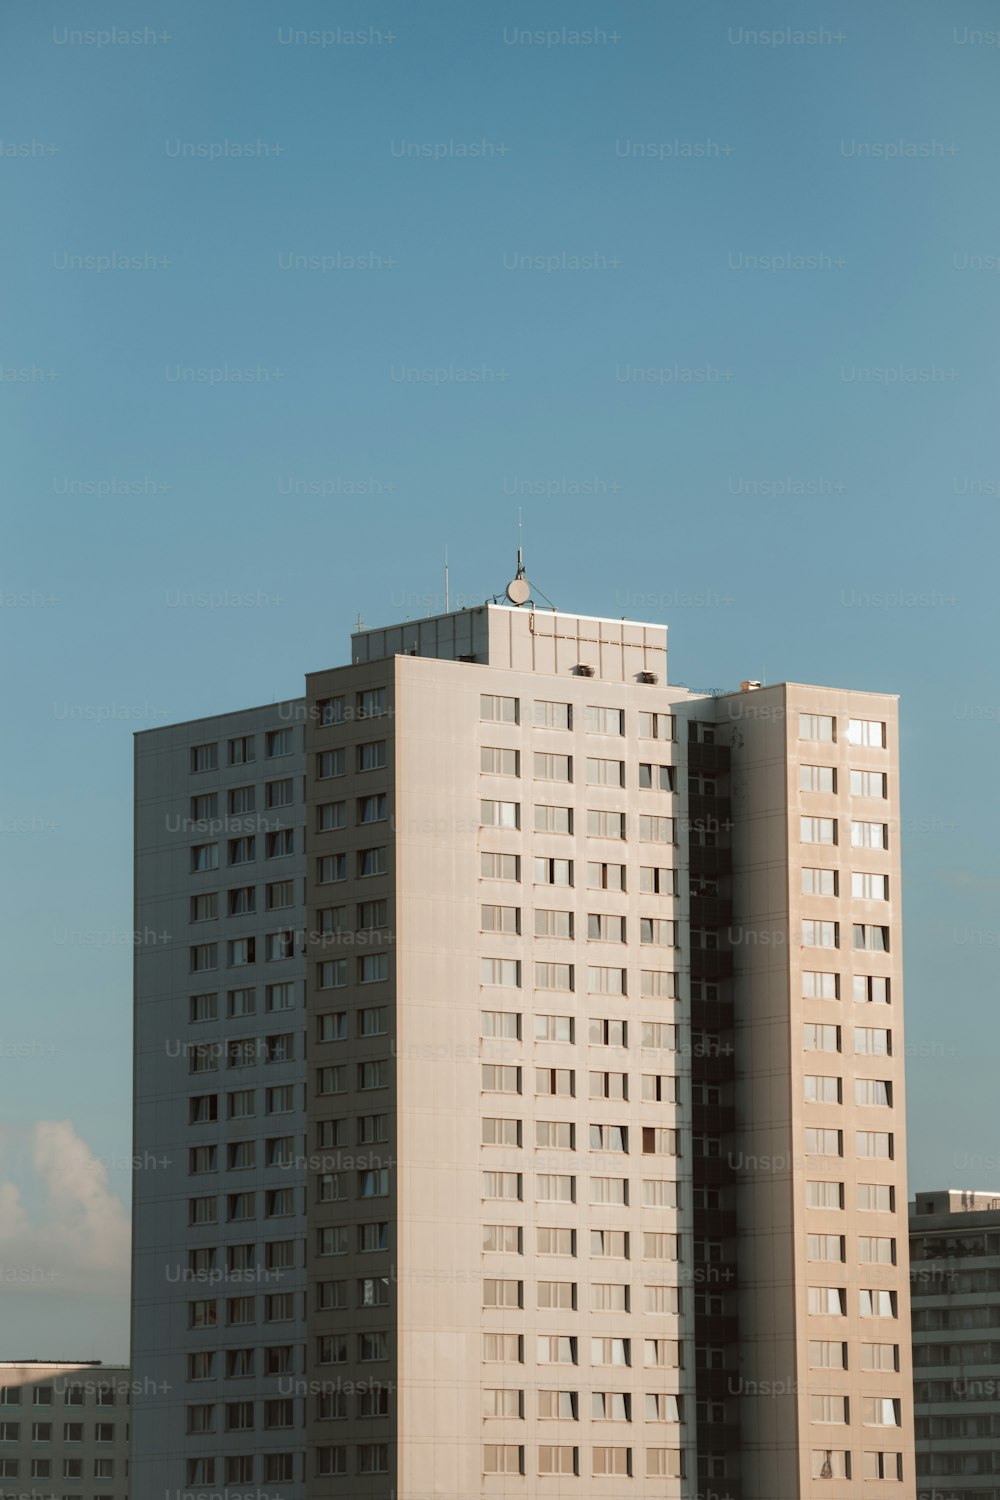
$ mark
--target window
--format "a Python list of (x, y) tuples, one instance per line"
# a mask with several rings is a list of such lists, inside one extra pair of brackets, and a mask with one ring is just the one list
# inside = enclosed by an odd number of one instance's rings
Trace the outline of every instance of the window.
[(628, 1099), (628, 1074), (617, 1072), (591, 1071), (589, 1075), (589, 1097), (623, 1100)]
[(628, 1179), (615, 1177), (590, 1176), (590, 1201), (592, 1205), (604, 1205), (608, 1204), (627, 1205), (629, 1201)]
[(486, 1145), (520, 1147), (522, 1143), (522, 1126), (520, 1120), (494, 1117), (485, 1117), (481, 1123), (481, 1144)]
[(799, 790), (814, 792), (835, 793), (837, 789), (836, 772), (834, 767), (802, 764), (799, 768)]
[(218, 918), (218, 896), (217, 892), (212, 892), (190, 897), (190, 921), (195, 922), (211, 920)]
[(367, 878), (387, 874), (387, 850), (385, 846), (359, 850), (357, 854), (357, 873), (359, 878)]
[(813, 971), (805, 970), (802, 976), (802, 998), (812, 998), (828, 1000), (835, 1000), (839, 998), (839, 976), (834, 972)]
[(345, 722), (346, 718), (346, 700), (343, 694), (329, 698), (317, 700), (315, 708), (315, 717), (321, 727), (328, 727)]
[(652, 789), (664, 791), (673, 791), (675, 787), (675, 778), (674, 767), (665, 765), (657, 765), (649, 763), (639, 763), (639, 788), (644, 789)]
[(520, 880), (520, 855), (506, 854), (484, 851), (481, 854), (481, 874), (484, 878), (516, 882)]
[(899, 1345), (894, 1343), (873, 1343), (863, 1342), (860, 1347), (861, 1353), (860, 1364), (863, 1371), (899, 1371)]
[(674, 818), (647, 815), (639, 815), (639, 838), (641, 842), (649, 842), (665, 844), (672, 844), (674, 840)]
[(539, 1096), (554, 1096), (571, 1097), (575, 1095), (575, 1070), (562, 1068), (535, 1067), (535, 1093)]
[(294, 803), (294, 793), (293, 778), (289, 777), (280, 780), (270, 781), (265, 784), (265, 804), (268, 809), (290, 806)]
[(243, 837), (228, 840), (228, 862), (231, 867), (255, 861), (255, 837)]
[(860, 1212), (895, 1212), (895, 1189), (892, 1185), (872, 1184), (857, 1184), (857, 1205)]
[(835, 1052), (841, 1052), (841, 1030), (839, 1026), (807, 1022), (803, 1025), (803, 1043), (805, 1050)]
[(869, 1107), (892, 1107), (892, 1083), (888, 1080), (862, 1079), (855, 1079), (855, 1103), (860, 1106)]
[(256, 894), (255, 887), (251, 886), (231, 888), (227, 894), (227, 909), (230, 916), (253, 914), (256, 909), (255, 898)]
[(523, 1282), (518, 1280), (507, 1280), (495, 1278), (483, 1278), (483, 1307), (519, 1308), (523, 1307)]
[(218, 1015), (218, 993), (202, 993), (190, 997), (189, 1021), (193, 1024), (197, 1024), (216, 1020)]
[(626, 887), (625, 866), (620, 864), (588, 863), (587, 868), (587, 884), (589, 889), (600, 889), (624, 891)]
[(880, 1479), (903, 1480), (903, 1465), (902, 1454), (898, 1452), (866, 1451), (863, 1455), (863, 1477), (867, 1479)]
[(514, 935), (520, 932), (520, 908), (513, 906), (507, 907), (495, 905), (482, 905), (480, 910), (481, 914), (481, 930), (488, 932), (500, 932)]
[(519, 723), (519, 700), (514, 697), (507, 697), (492, 695), (480, 694), (480, 716), (483, 721), (515, 724)]
[(521, 1035), (521, 1014), (517, 1012), (487, 1011), (481, 1011), (481, 1022), (480, 1035), (484, 1037), (494, 1037), (519, 1040)]
[(599, 733), (619, 736), (624, 734), (624, 711), (619, 709), (596, 706), (587, 706), (584, 710), (584, 722), (585, 730), (589, 733)]
[(892, 1033), (889, 1029), (862, 1027), (854, 1027), (854, 1050), (856, 1055), (890, 1056), (892, 1052)]
[(897, 1292), (888, 1290), (870, 1289), (861, 1288), (859, 1292), (859, 1312), (861, 1317), (878, 1317), (897, 1318)]
[(522, 1086), (521, 1070), (518, 1066), (483, 1063), (481, 1067), (481, 1085), (484, 1092), (520, 1094)]
[(347, 1254), (348, 1247), (347, 1226), (334, 1226), (319, 1229), (317, 1240), (317, 1252), (321, 1257), (341, 1255)]
[(484, 1474), (523, 1474), (525, 1470), (523, 1445), (510, 1445), (484, 1444), (482, 1451), (482, 1464)]
[(357, 965), (357, 981), (361, 985), (385, 981), (388, 977), (388, 954), (382, 953), (364, 955), (358, 958)]
[(650, 738), (660, 740), (674, 740), (674, 715), (665, 713), (655, 713), (639, 712), (638, 717), (638, 733), (640, 738)]
[(888, 926), (865, 924), (853, 924), (852, 931), (854, 950), (884, 952), (889, 951), (889, 930)]
[(843, 1157), (843, 1131), (836, 1129), (805, 1128), (805, 1150), (807, 1155), (822, 1155)]
[(218, 1096), (214, 1094), (208, 1095), (192, 1096), (189, 1101), (189, 1123), (194, 1124), (212, 1122), (218, 1120)]
[(838, 872), (831, 869), (804, 867), (800, 870), (801, 882), (800, 887), (802, 894), (825, 896), (836, 896), (838, 892)]
[(642, 1025), (641, 1042), (642, 1047), (655, 1050), (677, 1051), (677, 1027), (671, 1023), (649, 1022), (644, 1021)]
[(842, 1103), (842, 1081), (839, 1077), (812, 1075), (804, 1075), (804, 1098), (806, 1102), (837, 1104)]
[(543, 909), (536, 909), (534, 931), (536, 937), (564, 938), (571, 939), (574, 935), (574, 914), (570, 911)]
[(592, 1258), (600, 1258), (628, 1259), (630, 1249), (629, 1230), (590, 1230), (590, 1250)]
[(675, 923), (671, 920), (644, 917), (640, 919), (640, 944), (645, 945), (673, 947), (675, 941)]
[(848, 1421), (847, 1397), (840, 1395), (827, 1395), (812, 1395), (810, 1399), (810, 1419), (813, 1423), (846, 1425)]
[(227, 949), (227, 962), (229, 967), (249, 966), (256, 962), (256, 939), (252, 937), (228, 940)]
[(207, 843), (192, 846), (191, 853), (191, 869), (193, 873), (205, 872), (217, 869), (219, 864), (218, 843)]
[(646, 893), (665, 895), (675, 895), (677, 891), (676, 871), (670, 868), (641, 866), (639, 872), (639, 888), (641, 892)]
[(853, 998), (856, 1002), (888, 1005), (890, 1001), (890, 983), (888, 978), (873, 976), (854, 976), (852, 983)]
[(586, 780), (588, 785), (595, 786), (608, 786), (623, 787), (625, 783), (625, 765), (623, 761), (593, 757), (587, 757), (586, 762)]
[(346, 853), (319, 856), (316, 863), (317, 877), (317, 884), (323, 884), (333, 883), (346, 880), (347, 874)]
[(832, 1209), (839, 1210), (844, 1208), (844, 1184), (838, 1181), (822, 1180), (809, 1180), (806, 1184), (806, 1206), (811, 1208)]
[(521, 987), (521, 964), (519, 960), (494, 958), (481, 958), (480, 963), (480, 983), (485, 986)]
[(888, 900), (888, 877), (880, 874), (854, 872), (851, 877), (852, 887), (852, 895), (853, 899), (876, 900)]
[(833, 742), (835, 735), (834, 727), (835, 723), (833, 717), (815, 714), (799, 713), (799, 738), (825, 742)]
[(537, 1335), (536, 1359), (538, 1363), (553, 1364), (558, 1363), (577, 1364), (577, 1338), (573, 1336), (547, 1335)]
[(357, 1086), (360, 1091), (383, 1089), (389, 1087), (389, 1059), (379, 1059), (360, 1062), (357, 1066)]
[(189, 1163), (188, 1167), (189, 1175), (211, 1172), (216, 1171), (217, 1161), (217, 1148), (213, 1145), (206, 1145), (189, 1148)]
[(854, 745), (884, 748), (886, 743), (884, 722), (858, 719), (849, 719), (848, 724), (847, 743)]
[(595, 810), (587, 810), (587, 835), (594, 837), (619, 840), (626, 838), (626, 818), (624, 812), (614, 812)]
[(883, 823), (859, 821), (851, 821), (851, 846), (857, 848), (888, 849), (887, 832), (887, 825)]
[(807, 843), (833, 845), (837, 843), (837, 819), (801, 816), (800, 821), (800, 842)]
[(484, 1252), (523, 1254), (523, 1231), (519, 1226), (487, 1224), (483, 1226), (483, 1247)]
[(265, 961), (277, 961), (294, 957), (294, 933), (290, 929), (266, 934), (264, 940), (264, 955)]
[(627, 971), (623, 968), (617, 967), (587, 966), (587, 992), (593, 994), (625, 995), (627, 991)]
[(839, 923), (812, 919), (802, 919), (801, 941), (803, 945), (832, 948), (839, 947)]
[(190, 772), (196, 774), (216, 770), (218, 766), (218, 744), (213, 742), (190, 747)]
[(572, 782), (573, 776), (572, 757), (568, 755), (539, 752), (535, 752), (533, 758), (533, 775), (536, 780), (566, 783)]
[(628, 1154), (628, 1129), (627, 1125), (591, 1124), (589, 1128), (590, 1138), (590, 1146), (592, 1150), (622, 1154)]
[(887, 794), (887, 778), (885, 773), (859, 770), (850, 770), (850, 790), (852, 795), (884, 799)]
[(286, 1010), (294, 1008), (294, 984), (290, 982), (269, 984), (265, 988), (265, 1008), (267, 1012), (272, 1012)]
[(814, 1368), (847, 1369), (847, 1343), (812, 1340), (809, 1343), (809, 1365)]
[(533, 876), (535, 884), (546, 884), (560, 886), (573, 886), (573, 861), (567, 859), (536, 857), (533, 863)]
[(267, 859), (287, 857), (294, 853), (294, 829), (282, 829), (265, 834), (265, 855)]
[(812, 1261), (831, 1261), (843, 1263), (845, 1259), (845, 1238), (840, 1235), (818, 1234), (809, 1234), (807, 1238), (807, 1258)]
[(317, 779), (319, 780), (342, 776), (346, 773), (346, 762), (345, 749), (341, 748), (326, 750), (317, 753), (315, 762)]
[(592, 1017), (588, 1024), (588, 1041), (593, 1045), (625, 1047), (628, 1043), (627, 1038), (628, 1023), (623, 1019)]
[(537, 1228), (536, 1234), (537, 1254), (542, 1255), (550, 1255), (576, 1257), (576, 1231), (572, 1229), (541, 1226)]
[(383, 740), (360, 743), (356, 749), (356, 764), (358, 772), (365, 772), (385, 768), (387, 761), (387, 742)]
[(357, 1013), (358, 1035), (364, 1037), (385, 1035), (388, 1031), (387, 1016), (388, 1012), (386, 1006), (372, 1006), (359, 1009)]
[(535, 1041), (576, 1041), (576, 1023), (573, 1016), (535, 1016)]
[(535, 1199), (539, 1202), (553, 1202), (572, 1203), (576, 1201), (576, 1180), (574, 1176), (566, 1174), (540, 1174), (535, 1177)]
[(483, 1334), (483, 1348), (482, 1357), (484, 1362), (512, 1362), (523, 1363), (523, 1339), (521, 1335), (509, 1333), (491, 1334)]
[(366, 796), (358, 799), (357, 806), (357, 821), (359, 825), (377, 823), (386, 820), (388, 815), (387, 804), (387, 796), (384, 792)]
[(218, 948), (216, 943), (193, 945), (189, 951), (189, 964), (191, 972), (203, 972), (218, 968)]
[(267, 732), (265, 740), (265, 757), (270, 758), (276, 758), (285, 756), (293, 753), (293, 731), (290, 727)]
[(228, 765), (233, 766), (252, 763), (256, 760), (255, 737), (250, 735), (233, 738), (228, 741)]
[(807, 1293), (807, 1306), (809, 1314), (828, 1316), (846, 1316), (846, 1288), (809, 1286)]
[(894, 1238), (886, 1237), (860, 1236), (858, 1243), (858, 1259), (860, 1263), (869, 1263), (889, 1265), (896, 1265), (896, 1242)]
[(326, 832), (339, 830), (346, 827), (346, 802), (342, 800), (318, 804), (316, 811), (316, 824), (318, 832)]
[(523, 1197), (522, 1173), (483, 1171), (482, 1176), (482, 1197), (487, 1200), (504, 1200), (521, 1201)]
[(557, 963), (535, 962), (534, 987), (538, 989), (555, 991), (570, 992), (574, 990), (574, 965)]

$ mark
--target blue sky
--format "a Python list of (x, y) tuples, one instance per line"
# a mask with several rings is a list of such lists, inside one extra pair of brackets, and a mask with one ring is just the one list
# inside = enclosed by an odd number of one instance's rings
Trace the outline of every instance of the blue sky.
[[(0, 1035), (3, 1090), (0, 1190), (20, 1192), (19, 1237), (0, 1242), (4, 1262), (51, 1264), (53, 1239), (83, 1213), (51, 1166), (51, 1122), (71, 1120), (103, 1211), (90, 1210), (94, 1264), (130, 1184), (131, 736), (134, 729), (299, 693), (303, 672), (343, 661), (356, 614), (372, 625), (440, 609), (442, 549), (450, 547), (452, 599), (496, 593), (510, 575), (520, 506), (531, 576), (561, 608), (668, 621), (675, 680), (727, 689), (749, 675), (899, 692), (903, 717), (911, 1188), (1000, 1184), (994, 1131), (998, 811), (991, 783), (1000, 725), (996, 606), (1000, 210), (994, 186), (1000, 54), (989, 4), (668, 4), (487, 6), (250, 0), (86, 5), (45, 2), (4, 7), (0, 163), (7, 213), (0, 260), (9, 300), (0, 358), (6, 536), (0, 590), (9, 731), (3, 821), (8, 1001)], [(123, 1293), (66, 1264), (36, 1296), (0, 1283), (5, 1323), (37, 1353), (126, 1353)]]

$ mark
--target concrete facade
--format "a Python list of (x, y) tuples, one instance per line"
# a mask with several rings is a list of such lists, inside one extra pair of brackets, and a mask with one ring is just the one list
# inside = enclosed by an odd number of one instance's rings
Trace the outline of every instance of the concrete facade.
[(126, 1500), (130, 1492), (130, 1425), (133, 1388), (128, 1367), (87, 1362), (1, 1361), (0, 1366), (0, 1497), (4, 1500)]
[(913, 1322), (914, 1400), (918, 1497), (922, 1500), (996, 1500), (1000, 1495), (1000, 1192), (943, 1190), (917, 1193), (909, 1211)]
[[(222, 1325), (186, 1327), (191, 1289), (164, 1283), (163, 1245), (178, 1264), (203, 1244), (223, 1256), (237, 1229), (189, 1226), (192, 1164), (218, 1175), (209, 1185), (222, 1206), (237, 1187), (223, 1150), (229, 1124), (191, 1125), (193, 1093), (232, 1090), (228, 1038), (268, 1036), (269, 1023), (202, 1026), (220, 1045), (220, 1083), (202, 1083), (166, 1053), (170, 1036), (191, 1037), (191, 897), (231, 876), (195, 870), (194, 835), (165, 840), (159, 828), (196, 796), (240, 781), (225, 765), (229, 738), (292, 728), (296, 803), (281, 814), (303, 834), (287, 864), (296, 881), (294, 1055), (280, 1065), (295, 1082), (295, 1257), (290, 1430), (274, 1435), (263, 1424), (278, 1383), (260, 1372), (270, 1334), (257, 1326), (258, 1364), (238, 1394), (255, 1405), (250, 1478), (264, 1494), (458, 1500), (507, 1495), (791, 1500), (914, 1492), (905, 1266), (899, 905), (895, 700), (792, 685), (710, 699), (667, 684), (665, 627), (487, 606), (352, 637), (352, 665), (309, 675), (303, 700), (139, 736), (138, 921), (185, 937), (138, 955), (136, 1151), (162, 1147), (173, 1172), (137, 1181), (135, 1362), (171, 1381), (170, 1398), (135, 1414), (149, 1483), (225, 1487), (228, 1346), (252, 1341)], [(191, 1434), (191, 1405), (216, 1406), (216, 1436)], [(191, 1382), (190, 1354), (216, 1350), (214, 1370)], [(287, 1481), (265, 1467), (271, 1450), (291, 1454)], [(215, 743), (216, 763), (195, 771), (198, 747)], [(871, 1319), (872, 1296), (885, 1290), (890, 1311)], [(189, 1149), (219, 1141), (215, 1161)], [(219, 943), (233, 936), (220, 908)], [(258, 793), (272, 773), (257, 761)]]

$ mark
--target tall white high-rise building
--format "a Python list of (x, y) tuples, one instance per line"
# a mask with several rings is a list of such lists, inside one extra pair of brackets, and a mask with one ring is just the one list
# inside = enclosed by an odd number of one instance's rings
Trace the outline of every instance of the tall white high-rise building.
[(668, 685), (666, 627), (541, 611), (485, 606), (353, 636), (351, 665), (308, 675), (302, 699), (143, 733), (137, 743), (136, 928), (150, 934), (136, 958), (136, 1149), (167, 1164), (136, 1173), (133, 1370), (170, 1388), (134, 1406), (135, 1493), (257, 1490), (275, 1500), (336, 1496), (383, 1500), (641, 1496), (787, 1500), (912, 1494), (914, 1484), (905, 1217), (896, 702), (892, 697), (789, 684), (710, 698)]

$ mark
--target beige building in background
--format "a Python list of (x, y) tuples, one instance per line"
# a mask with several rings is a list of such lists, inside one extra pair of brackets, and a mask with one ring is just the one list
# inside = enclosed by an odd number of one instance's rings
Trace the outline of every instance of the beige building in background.
[[(179, 1163), (166, 1209), (154, 1183), (140, 1185), (134, 1367), (170, 1380), (171, 1396), (136, 1412), (139, 1494), (238, 1477), (276, 1500), (349, 1495), (384, 1500), (641, 1496), (768, 1500), (914, 1493), (903, 1118), (896, 707), (894, 698), (788, 685), (711, 698), (668, 686), (666, 627), (493, 605), (353, 636), (351, 665), (308, 676), (303, 700), (138, 735), (137, 926), (187, 908), (214, 923), (216, 977), (138, 953), (136, 1043), (147, 1093), (137, 1104), (136, 1151), (173, 1147)], [(257, 782), (256, 807), (273, 809), (267, 758), (277, 732), (301, 769), (256, 858), (280, 841), (298, 926), (282, 934), (265, 914), (248, 972), (228, 976), (230, 887), (272, 892), (274, 869), (209, 867), (188, 848), (205, 834), (161, 838), (159, 823), (233, 781)], [(285, 1331), (268, 1327), (269, 1296), (232, 1328), (225, 1311), (164, 1267), (226, 1265), (252, 1239), (255, 1256), (291, 1286)], [(291, 1134), (273, 1160), (269, 1067), (280, 1066)], [(286, 966), (294, 976), (277, 1056), (264, 1001)], [(168, 1057), (196, 1013), (214, 1070)], [(182, 954), (204, 964), (205, 928), (174, 935)], [(254, 1159), (259, 1201), (238, 1197), (235, 1171)], [(227, 771), (236, 728), (261, 750)], [(227, 994), (241, 994), (239, 1018), (227, 1027)], [(240, 1094), (238, 1130), (226, 1100)]]

